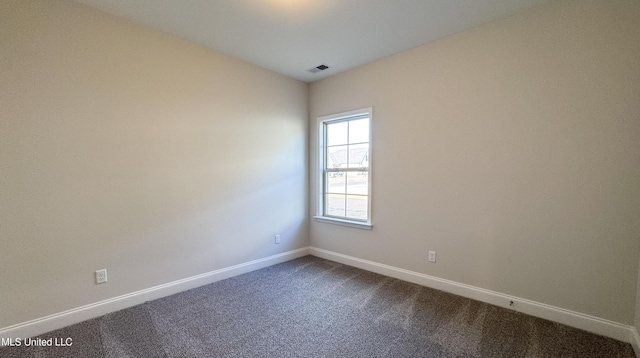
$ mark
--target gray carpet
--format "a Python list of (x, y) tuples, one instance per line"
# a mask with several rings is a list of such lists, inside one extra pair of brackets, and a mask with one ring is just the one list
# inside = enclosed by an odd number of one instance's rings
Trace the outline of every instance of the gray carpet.
[(5, 347), (0, 349), (0, 357), (634, 357), (632, 347), (628, 344), (501, 308), (314, 257), (308, 256), (109, 314), (45, 334), (41, 338), (74, 338), (71, 347)]

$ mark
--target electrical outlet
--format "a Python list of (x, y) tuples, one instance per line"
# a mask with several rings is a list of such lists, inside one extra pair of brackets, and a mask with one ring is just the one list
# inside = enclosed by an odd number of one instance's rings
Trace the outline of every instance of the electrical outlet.
[(95, 272), (95, 276), (96, 284), (106, 283), (107, 281), (107, 271), (106, 269), (102, 269)]
[(428, 254), (428, 261), (431, 262), (435, 263), (436, 261), (436, 252), (434, 251), (429, 251)]
[(275, 237), (275, 244), (279, 244), (280, 242), (280, 234), (276, 234)]

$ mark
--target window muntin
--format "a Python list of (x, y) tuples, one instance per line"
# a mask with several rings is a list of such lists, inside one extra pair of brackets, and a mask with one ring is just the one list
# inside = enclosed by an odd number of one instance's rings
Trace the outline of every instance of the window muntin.
[(322, 190), (320, 198), (320, 216), (327, 218), (366, 223), (370, 223), (370, 133), (371, 109), (367, 109), (320, 118), (321, 140), (321, 158), (322, 162), (320, 180), (322, 184)]

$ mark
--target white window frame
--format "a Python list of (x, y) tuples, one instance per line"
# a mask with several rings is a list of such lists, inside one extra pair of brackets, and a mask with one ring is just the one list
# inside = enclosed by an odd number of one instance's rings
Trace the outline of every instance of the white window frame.
[[(317, 190), (317, 213), (314, 217), (316, 221), (320, 222), (340, 225), (369, 230), (373, 229), (372, 220), (372, 146), (372, 130), (373, 124), (372, 107), (318, 117), (318, 159)], [(367, 199), (368, 197), (367, 219), (362, 221), (348, 218), (338, 218), (324, 215), (325, 185), (325, 176), (326, 150), (325, 145), (326, 139), (325, 124), (333, 122), (337, 122), (353, 120), (365, 117), (369, 117), (369, 138), (368, 179), (368, 188)]]

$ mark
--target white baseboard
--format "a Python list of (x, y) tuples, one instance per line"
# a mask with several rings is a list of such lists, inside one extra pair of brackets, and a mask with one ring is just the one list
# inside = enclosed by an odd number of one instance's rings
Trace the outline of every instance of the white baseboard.
[[(424, 274), (313, 247), (306, 247), (198, 275), (116, 297), (0, 329), (0, 338), (23, 338), (32, 337), (109, 313), (177, 293), (290, 260), (309, 254), (366, 270), (484, 302), (574, 327), (629, 343), (633, 346), (636, 356), (640, 358), (640, 337), (636, 328), (608, 320), (569, 310), (460, 283)], [(508, 306), (513, 301), (513, 306)]]
[(25, 338), (32, 337), (109, 313), (143, 303), (225, 279), (304, 256), (309, 255), (309, 248), (305, 247), (236, 265), (171, 282), (87, 305), (7, 327), (0, 328), (0, 338)]
[(634, 351), (637, 358), (640, 358), (640, 336), (636, 328), (635, 327), (631, 327), (630, 337), (629, 339)]
[[(400, 268), (374, 262), (310, 246), (310, 254), (312, 255), (402, 280), (491, 304), (507, 308), (537, 317), (560, 323), (628, 343), (634, 344), (631, 339), (633, 327), (612, 321), (546, 304), (504, 294), (497, 292)], [(635, 333), (635, 344), (639, 344), (637, 331)]]

